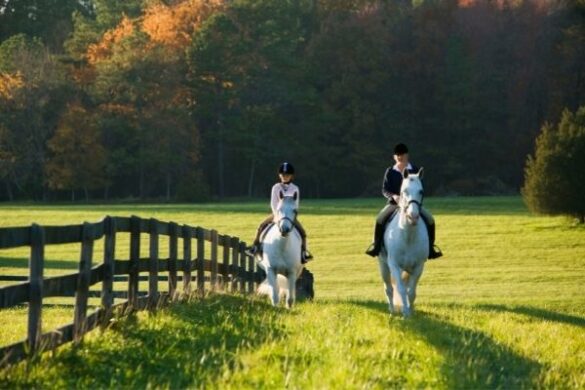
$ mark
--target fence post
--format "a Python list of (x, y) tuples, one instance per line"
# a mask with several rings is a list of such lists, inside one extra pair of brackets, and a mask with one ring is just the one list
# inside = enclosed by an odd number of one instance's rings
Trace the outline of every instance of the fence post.
[(205, 286), (204, 263), (204, 230), (200, 227), (196, 227), (197, 247), (197, 288), (199, 296), (204, 296), (205, 292)]
[(192, 228), (184, 224), (182, 228), (183, 244), (183, 256), (184, 260), (183, 267), (183, 279), (184, 293), (187, 297), (191, 292), (191, 234)]
[(217, 264), (218, 241), (218, 234), (216, 230), (211, 230), (211, 277), (210, 282), (212, 291), (216, 291), (217, 287), (218, 263)]
[(92, 258), (93, 256), (93, 246), (94, 242), (93, 237), (93, 226), (85, 221), (82, 228), (82, 239), (81, 256), (79, 264), (79, 270), (76, 293), (76, 299), (74, 313), (74, 327), (73, 334), (74, 342), (79, 343), (82, 337), (85, 332), (86, 326), (87, 307)]
[(42, 329), (42, 317), (43, 279), (44, 255), (45, 236), (43, 228), (36, 224), (32, 224), (30, 231), (31, 237), (31, 250), (29, 262), (29, 275), (30, 291), (28, 315), (28, 344), (31, 354), (36, 352), (38, 348)]
[(158, 290), (158, 266), (159, 250), (158, 221), (152, 217), (149, 221), (149, 232), (150, 236), (149, 249), (149, 302), (148, 304), (149, 310), (154, 310), (157, 305), (159, 297)]
[(141, 219), (136, 216), (132, 216), (130, 220), (130, 248), (129, 271), (128, 297), (129, 307), (133, 309), (137, 307), (139, 272), (140, 246), (140, 227)]
[(238, 277), (239, 281), (240, 293), (245, 294), (246, 292), (246, 282), (247, 278), (246, 271), (246, 256), (245, 249), (246, 251), (246, 246), (245, 242), (240, 242), (239, 247), (239, 256)]
[(169, 279), (169, 295), (171, 300), (174, 300), (176, 298), (177, 276), (178, 239), (178, 225), (174, 222), (170, 222), (169, 227), (169, 259), (168, 263)]
[(114, 266), (115, 260), (116, 223), (114, 218), (107, 216), (104, 221), (104, 232), (105, 236), (104, 249), (104, 270), (102, 286), (102, 306), (104, 309), (104, 314), (102, 320), (102, 327), (107, 325), (112, 315), (112, 306), (114, 301), (113, 294), (113, 282), (115, 271)]
[(229, 262), (230, 264), (230, 249), (231, 237), (227, 235), (223, 235), (222, 252), (223, 256), (222, 260), (223, 266), (221, 274), (221, 289), (228, 289)]
[(231, 291), (232, 293), (237, 291), (239, 274), (238, 269), (238, 264), (239, 244), (239, 240), (237, 237), (233, 237), (230, 244), (231, 248), (231, 266), (230, 270), (231, 278)]

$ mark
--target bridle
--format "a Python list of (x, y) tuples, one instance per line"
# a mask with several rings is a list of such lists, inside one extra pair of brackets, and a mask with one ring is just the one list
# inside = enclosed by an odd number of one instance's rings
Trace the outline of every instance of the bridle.
[(285, 215), (281, 218), (280, 218), (276, 221), (275, 222), (281, 234), (281, 235), (286, 236), (289, 232), (284, 233), (282, 229), (282, 222), (285, 221), (289, 221), (291, 224), (291, 232), (294, 228), (297, 212), (298, 211), (294, 210), (294, 217), (290, 217)]

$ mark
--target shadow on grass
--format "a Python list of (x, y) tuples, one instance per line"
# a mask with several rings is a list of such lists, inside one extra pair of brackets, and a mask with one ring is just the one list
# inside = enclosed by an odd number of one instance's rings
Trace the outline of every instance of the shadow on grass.
[(509, 312), (528, 316), (538, 320), (544, 320), (573, 325), (581, 327), (585, 327), (585, 318), (577, 316), (561, 313), (545, 310), (536, 307), (524, 306), (485, 304), (481, 304), (474, 307), (487, 311), (504, 312)]
[(285, 333), (277, 321), (280, 312), (267, 304), (243, 296), (218, 295), (185, 303), (178, 303), (167, 308), (147, 319), (138, 320), (134, 316), (115, 321), (110, 331), (91, 340), (85, 341), (81, 346), (65, 348), (53, 358), (43, 360), (30, 373), (13, 374), (0, 379), (4, 387), (30, 387), (99, 388), (110, 387), (133, 388), (170, 388), (205, 387), (238, 363), (236, 359), (238, 350), (255, 348), (263, 343), (283, 337)]
[[(535, 381), (541, 369), (541, 365), (535, 361), (521, 356), (481, 331), (463, 328), (430, 313), (417, 311), (410, 320), (391, 322), (405, 331), (414, 333), (418, 336), (423, 338), (441, 353), (445, 360), (442, 372), (447, 382), (449, 388), (531, 388), (535, 386)], [(350, 303), (389, 315), (387, 303), (379, 301), (351, 301)]]
[[(28, 270), (29, 264), (29, 258), (18, 258), (0, 257), (0, 268), (20, 268)], [(44, 268), (65, 269), (78, 269), (79, 266), (77, 261), (71, 260), (53, 260), (45, 259), (44, 264)]]
[[(143, 216), (149, 216), (160, 213), (186, 214), (209, 213), (233, 213), (265, 215), (269, 210), (265, 199), (255, 199), (240, 198), (230, 199), (223, 202), (214, 202), (193, 204), (137, 203), (106, 203), (89, 204), (69, 203), (47, 204), (25, 203), (5, 204), (0, 206), (0, 210), (16, 210), (43, 211), (87, 212), (122, 215), (137, 214)], [(433, 213), (437, 214), (474, 215), (524, 215), (528, 212), (520, 196), (510, 196), (508, 197), (430, 197), (425, 199)], [(302, 215), (358, 215), (369, 216), (373, 219), (385, 203), (381, 196), (371, 198), (317, 199), (307, 199), (303, 200)]]

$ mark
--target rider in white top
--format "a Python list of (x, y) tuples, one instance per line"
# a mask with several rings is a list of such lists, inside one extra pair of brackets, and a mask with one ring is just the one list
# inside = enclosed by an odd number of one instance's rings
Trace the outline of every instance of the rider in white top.
[[(294, 168), (291, 163), (285, 162), (279, 167), (278, 174), (281, 181), (273, 186), (271, 192), (271, 206), (272, 212), (259, 226), (253, 245), (246, 249), (246, 253), (251, 256), (256, 256), (261, 251), (260, 236), (264, 229), (273, 222), (276, 215), (278, 203), (280, 199), (280, 191), (285, 196), (292, 196), (296, 193), (296, 205), (297, 211), (299, 207), (300, 191), (299, 187), (292, 182), (295, 173)], [(312, 254), (307, 250), (306, 243), (306, 232), (296, 217), (294, 224), (296, 228), (299, 232), (302, 238), (302, 264), (313, 258)]]
[(276, 212), (278, 204), (280, 198), (279, 193), (282, 192), (283, 196), (294, 196), (295, 192), (297, 193), (296, 202), (296, 207), (298, 210), (299, 206), (300, 192), (298, 186), (289, 181), (290, 182), (285, 182), (277, 183), (272, 187), (271, 196), (271, 207), (273, 216), (276, 216)]

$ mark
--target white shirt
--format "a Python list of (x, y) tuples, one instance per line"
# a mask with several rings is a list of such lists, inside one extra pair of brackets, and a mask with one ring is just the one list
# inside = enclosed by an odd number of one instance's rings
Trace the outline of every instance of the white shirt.
[(282, 190), (283, 196), (294, 196), (295, 191), (297, 193), (296, 204), (297, 210), (299, 206), (300, 194), (299, 187), (292, 183), (284, 184), (286, 183), (277, 183), (272, 187), (271, 196), (271, 207), (273, 215), (276, 216), (276, 212), (280, 198), (279, 194)]

